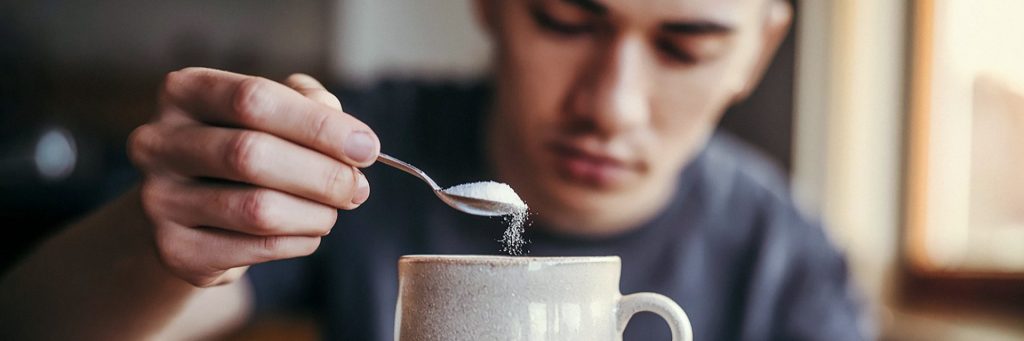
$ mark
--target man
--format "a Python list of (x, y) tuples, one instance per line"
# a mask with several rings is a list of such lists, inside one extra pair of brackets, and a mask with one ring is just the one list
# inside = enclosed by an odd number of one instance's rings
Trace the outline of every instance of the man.
[[(89, 339), (190, 338), (211, 336), (239, 325), (250, 312), (301, 307), (319, 316), (330, 338), (360, 340), (390, 340), (397, 289), (395, 261), (407, 253), (496, 253), (500, 227), (496, 221), (462, 214), (442, 205), (417, 180), (390, 169), (370, 166), (381, 149), (422, 167), (444, 184), (491, 179), (509, 183), (531, 207), (534, 220), (527, 249), (534, 255), (621, 255), (623, 262), (622, 292), (651, 291), (669, 295), (689, 313), (697, 340), (817, 339), (822, 340), (864, 339), (858, 308), (851, 296), (843, 258), (830, 246), (821, 229), (799, 217), (769, 166), (726, 135), (712, 133), (723, 109), (750, 92), (787, 29), (792, 10), (779, 0), (538, 0), (506, 1), (478, 0), (476, 13), (496, 45), (495, 76), (488, 85), (433, 87), (411, 84), (386, 85), (370, 93), (343, 94), (343, 103), (308, 76), (294, 75), (282, 84), (259, 78), (206, 69), (186, 69), (168, 74), (154, 121), (137, 129), (129, 140), (130, 154), (146, 179), (137, 189), (49, 241), (3, 280), (4, 329), (20, 337)], [(668, 335), (662, 321), (641, 314), (632, 320), (625, 339), (648, 340)], [(376, 196), (368, 202), (371, 183)]]

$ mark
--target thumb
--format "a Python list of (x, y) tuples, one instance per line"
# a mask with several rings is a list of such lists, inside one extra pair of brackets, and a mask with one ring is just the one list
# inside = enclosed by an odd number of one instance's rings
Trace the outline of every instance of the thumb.
[(308, 75), (300, 73), (296, 73), (291, 75), (285, 80), (284, 84), (305, 96), (306, 97), (340, 111), (342, 108), (340, 101), (337, 97), (324, 88), (322, 84), (314, 78)]

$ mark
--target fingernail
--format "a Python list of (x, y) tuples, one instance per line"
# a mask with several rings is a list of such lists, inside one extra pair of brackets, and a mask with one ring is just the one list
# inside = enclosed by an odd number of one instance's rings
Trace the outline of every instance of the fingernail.
[(359, 205), (363, 203), (368, 199), (370, 192), (370, 188), (368, 182), (364, 174), (359, 174), (358, 176), (357, 185), (354, 194), (352, 198), (352, 204)]
[(343, 148), (345, 155), (354, 161), (360, 163), (369, 162), (374, 156), (376, 149), (376, 143), (374, 137), (369, 133), (365, 131), (355, 131), (350, 134), (345, 141)]

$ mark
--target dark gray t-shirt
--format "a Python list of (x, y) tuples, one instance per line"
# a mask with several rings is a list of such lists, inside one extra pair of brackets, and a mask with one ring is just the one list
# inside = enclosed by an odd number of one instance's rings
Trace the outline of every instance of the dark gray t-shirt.
[[(719, 131), (681, 174), (676, 194), (666, 209), (650, 221), (626, 233), (608, 238), (582, 238), (551, 233), (537, 227), (527, 228), (527, 251), (533, 256), (618, 255), (622, 260), (621, 293), (656, 292), (672, 298), (689, 314), (696, 340), (861, 340), (867, 338), (862, 308), (852, 289), (844, 257), (830, 244), (821, 227), (803, 218), (794, 207), (776, 167), (729, 135)], [(499, 239), (505, 226), (500, 219), (471, 216), (446, 207), (417, 179), (377, 164), (364, 171), (371, 184), (371, 198), (357, 210), (341, 212), (337, 225), (313, 256), (253, 266), (248, 274), (254, 286), (258, 313), (303, 310), (318, 317), (328, 340), (391, 340), (397, 294), (397, 260), (403, 254), (500, 254)], [(370, 91), (341, 93), (346, 111), (358, 115), (375, 129), (386, 152), (420, 167), (443, 185), (493, 179), (481, 163), (481, 124), (488, 101), (488, 87), (478, 84), (437, 84), (384, 83)], [(669, 340), (667, 325), (656, 314), (636, 314), (625, 332), (625, 340)]]

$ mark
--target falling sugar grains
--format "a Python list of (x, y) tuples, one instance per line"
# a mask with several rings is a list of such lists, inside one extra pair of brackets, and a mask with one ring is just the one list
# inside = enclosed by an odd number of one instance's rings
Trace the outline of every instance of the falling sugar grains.
[(507, 226), (500, 241), (503, 245), (502, 251), (512, 255), (523, 255), (523, 247), (526, 242), (523, 236), (528, 216), (528, 207), (509, 185), (491, 181), (484, 181), (453, 186), (444, 190), (447, 194), (498, 202), (505, 203), (511, 206), (513, 210), (505, 216), (504, 220)]
[(510, 255), (523, 255), (523, 246), (527, 243), (523, 236), (527, 222), (528, 212), (525, 206), (522, 210), (518, 210), (504, 218), (507, 226), (500, 241), (503, 244), (502, 251)]

